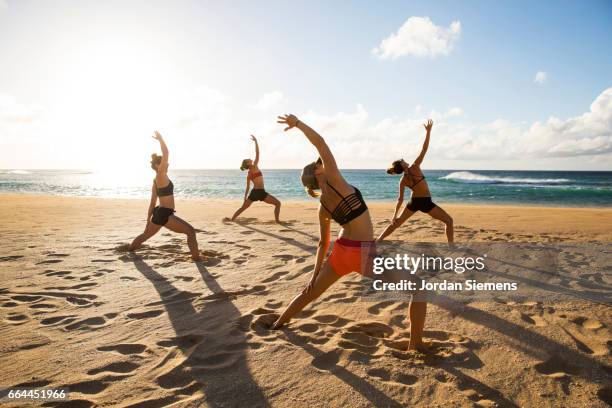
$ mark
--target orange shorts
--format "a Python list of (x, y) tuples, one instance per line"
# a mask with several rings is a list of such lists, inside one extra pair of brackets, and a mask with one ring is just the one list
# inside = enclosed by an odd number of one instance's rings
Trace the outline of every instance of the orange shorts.
[(334, 244), (330, 255), (328, 261), (336, 274), (343, 276), (355, 271), (363, 275), (371, 273), (373, 260), (376, 255), (376, 246), (374, 241), (358, 241), (342, 238), (338, 238)]

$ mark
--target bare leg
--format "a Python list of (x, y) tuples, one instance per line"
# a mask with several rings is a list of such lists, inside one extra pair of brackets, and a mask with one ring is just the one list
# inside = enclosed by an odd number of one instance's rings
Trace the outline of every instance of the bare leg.
[(146, 226), (144, 232), (135, 238), (129, 247), (129, 251), (134, 251), (141, 247), (144, 242), (153, 236), (160, 230), (162, 226), (153, 223), (149, 221)]
[(428, 214), (433, 218), (441, 221), (445, 223), (446, 233), (449, 245), (452, 245), (454, 241), (454, 233), (453, 220), (451, 216), (447, 213), (441, 208), (441, 207), (437, 206), (431, 210)]
[(192, 259), (196, 261), (200, 259), (200, 257), (196, 235), (194, 228), (188, 223), (177, 216), (171, 215), (164, 226), (174, 232), (187, 234), (187, 238), (188, 246), (191, 253)]
[[(426, 316), (427, 306), (426, 298), (427, 292), (419, 289), (413, 292), (409, 307), (410, 331), (410, 335), (409, 350), (415, 350), (424, 351), (424, 348), (422, 338)], [(384, 272), (388, 282), (400, 282), (405, 279), (407, 279), (415, 283), (416, 287), (420, 288), (422, 284), (422, 279), (415, 275), (406, 276), (405, 271), (396, 269)]]
[(234, 214), (231, 219), (231, 221), (233, 221), (243, 212), (248, 208), (249, 208), (252, 203), (252, 201), (248, 199), (246, 199), (243, 204)]
[(280, 215), (281, 204), (279, 200), (273, 196), (269, 194), (268, 195), (264, 200), (264, 202), (275, 206), (274, 214), (276, 223), (280, 223), (279, 215)]
[(287, 308), (283, 313), (276, 321), (273, 325), (275, 329), (280, 327), (289, 321), (293, 316), (299, 312), (311, 302), (316, 299), (330, 287), (334, 283), (339, 279), (339, 275), (336, 274), (328, 263), (326, 262), (322, 267), (313, 286), (310, 290), (306, 288), (293, 299)]
[(414, 212), (405, 207), (400, 216), (389, 225), (379, 236), (376, 241), (379, 242), (383, 241), (384, 239), (392, 233), (400, 226), (409, 218), (414, 214)]
[(410, 335), (409, 350), (421, 350), (423, 347), (422, 338), (427, 308), (427, 302), (415, 301), (413, 297), (410, 303), (409, 309), (410, 327)]

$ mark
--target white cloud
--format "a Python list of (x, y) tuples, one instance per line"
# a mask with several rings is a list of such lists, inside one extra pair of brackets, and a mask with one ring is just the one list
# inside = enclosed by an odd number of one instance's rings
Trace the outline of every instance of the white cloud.
[(42, 108), (35, 106), (28, 106), (18, 103), (13, 96), (5, 94), (0, 94), (0, 123), (7, 124), (25, 124), (32, 123), (39, 118), (42, 113)]
[(461, 108), (457, 107), (452, 107), (454, 108), (449, 109), (447, 113), (447, 116), (454, 117), (458, 116), (462, 116), (464, 112), (463, 111)]
[(534, 79), (534, 83), (540, 84), (540, 85), (545, 83), (547, 80), (547, 73), (544, 71), (538, 71), (535, 76)]
[(564, 120), (552, 117), (545, 123), (535, 122), (525, 134), (528, 143), (532, 144), (531, 150), (553, 157), (565, 157), (589, 155), (598, 155), (612, 152), (612, 88), (608, 88), (601, 93), (590, 106), (590, 110), (582, 115)]
[(427, 17), (409, 17), (397, 32), (392, 34), (381, 41), (380, 45), (372, 50), (372, 53), (382, 59), (395, 59), (403, 56), (410, 55), (418, 57), (434, 57), (440, 55), (448, 55), (452, 50), (456, 41), (459, 39), (461, 31), (461, 23), (457, 21), (452, 22), (448, 28), (436, 25)]
[[(608, 157), (612, 152), (612, 87), (601, 93), (592, 104), (589, 111), (579, 116), (566, 119), (551, 118), (543, 123), (516, 123), (501, 119), (488, 123), (460, 123), (453, 120), (462, 110), (454, 107), (445, 114), (433, 111), (429, 114), (434, 116), (434, 130), (427, 163), (445, 167), (452, 162), (470, 168), (481, 166), (493, 167), (503, 162), (514, 168), (519, 161), (522, 167), (533, 167), (534, 160), (563, 168), (580, 168), (580, 163), (591, 163), (601, 166), (600, 157)], [(388, 117), (373, 123), (364, 106), (358, 104), (354, 112), (341, 112), (325, 116), (312, 111), (303, 115), (303, 119), (323, 135), (334, 151), (341, 166), (359, 168), (384, 166), (388, 161), (401, 156), (410, 161), (417, 155), (421, 147), (424, 135), (422, 125), (427, 118), (418, 112), (405, 117)], [(566, 162), (566, 157), (580, 158), (579, 164)], [(300, 163), (297, 155), (295, 163)]]
[(274, 91), (267, 93), (265, 93), (253, 107), (254, 109), (265, 111), (277, 107), (286, 101), (286, 99), (282, 92), (278, 91)]

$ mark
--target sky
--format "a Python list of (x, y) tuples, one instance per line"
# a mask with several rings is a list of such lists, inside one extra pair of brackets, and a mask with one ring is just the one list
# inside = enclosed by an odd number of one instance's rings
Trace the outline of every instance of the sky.
[(430, 148), (423, 169), (594, 170), (612, 170), (612, 3), (608, 1), (516, 1), (498, 2), (476, 1), (305, 1), (184, 1), (0, 0), (0, 169), (147, 169), (150, 153), (160, 150), (151, 136), (158, 129), (169, 143), (171, 168), (238, 168), (242, 160), (255, 154), (249, 134), (259, 137), (261, 152), (260, 168), (299, 168), (316, 158), (316, 151), (298, 130), (286, 132), (275, 122), (278, 114), (293, 113), (325, 137), (342, 168), (386, 168), (392, 160), (402, 157), (411, 162), (419, 153), (424, 137), (423, 123), (430, 117), (434, 122)]

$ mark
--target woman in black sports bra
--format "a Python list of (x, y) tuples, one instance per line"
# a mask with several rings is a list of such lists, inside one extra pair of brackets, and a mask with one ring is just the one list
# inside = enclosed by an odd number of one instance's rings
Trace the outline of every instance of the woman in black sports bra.
[[(189, 223), (174, 215), (175, 211), (174, 194), (173, 196), (174, 185), (167, 175), (169, 151), (161, 135), (156, 131), (153, 138), (159, 141), (162, 152), (162, 156), (155, 154), (151, 154), (151, 167), (157, 173), (153, 183), (150, 203), (147, 216), (147, 224), (143, 233), (134, 239), (129, 248), (130, 252), (138, 249), (145, 241), (153, 236), (163, 227), (165, 227), (175, 232), (186, 234), (191, 255), (193, 260), (199, 260), (200, 258), (195, 230)], [(156, 205), (159, 199), (159, 206)]]
[[(255, 160), (247, 159), (243, 159), (240, 169), (243, 171), (248, 169), (246, 180), (246, 186), (243, 204), (233, 215), (230, 220), (233, 221), (256, 201), (261, 201), (275, 206), (274, 214), (276, 223), (280, 223), (280, 215), (281, 203), (277, 198), (265, 191), (263, 175), (258, 166), (260, 157), (258, 141), (254, 135), (251, 135), (251, 139), (255, 144)], [(251, 181), (253, 184), (253, 189), (249, 192)]]
[[(421, 152), (412, 165), (410, 165), (402, 159), (394, 161), (391, 166), (387, 171), (388, 174), (403, 174), (399, 184), (399, 193), (393, 218), (391, 223), (380, 235), (376, 242), (380, 242), (392, 233), (417, 211), (421, 211), (427, 214), (433, 218), (442, 221), (446, 226), (446, 233), (449, 244), (453, 243), (454, 236), (453, 227), (453, 219), (442, 208), (438, 206), (432, 201), (430, 190), (420, 167), (428, 148), (433, 121), (429, 120), (424, 126), (426, 130), (426, 138)], [(398, 213), (403, 203), (404, 191), (406, 187), (412, 190), (412, 197), (398, 218)]]
[[(341, 277), (352, 272), (356, 272), (371, 277), (373, 259), (376, 255), (372, 221), (366, 204), (360, 191), (345, 180), (339, 170), (333, 155), (324, 139), (315, 131), (292, 115), (279, 116), (278, 123), (287, 124), (285, 131), (294, 128), (301, 130), (308, 139), (316, 148), (320, 156), (318, 160), (304, 167), (301, 179), (310, 196), (318, 197), (316, 190), (320, 190), (320, 203), (319, 210), (320, 236), (313, 274), (306, 288), (293, 299), (285, 311), (272, 325), (273, 330), (279, 328), (289, 321), (293, 316), (322, 294)], [(422, 344), (422, 333), (425, 319), (426, 305), (425, 301), (414, 301), (410, 305), (411, 332), (410, 349), (419, 349)], [(331, 219), (341, 225), (341, 230), (329, 256), (325, 259), (330, 243), (330, 229)]]

